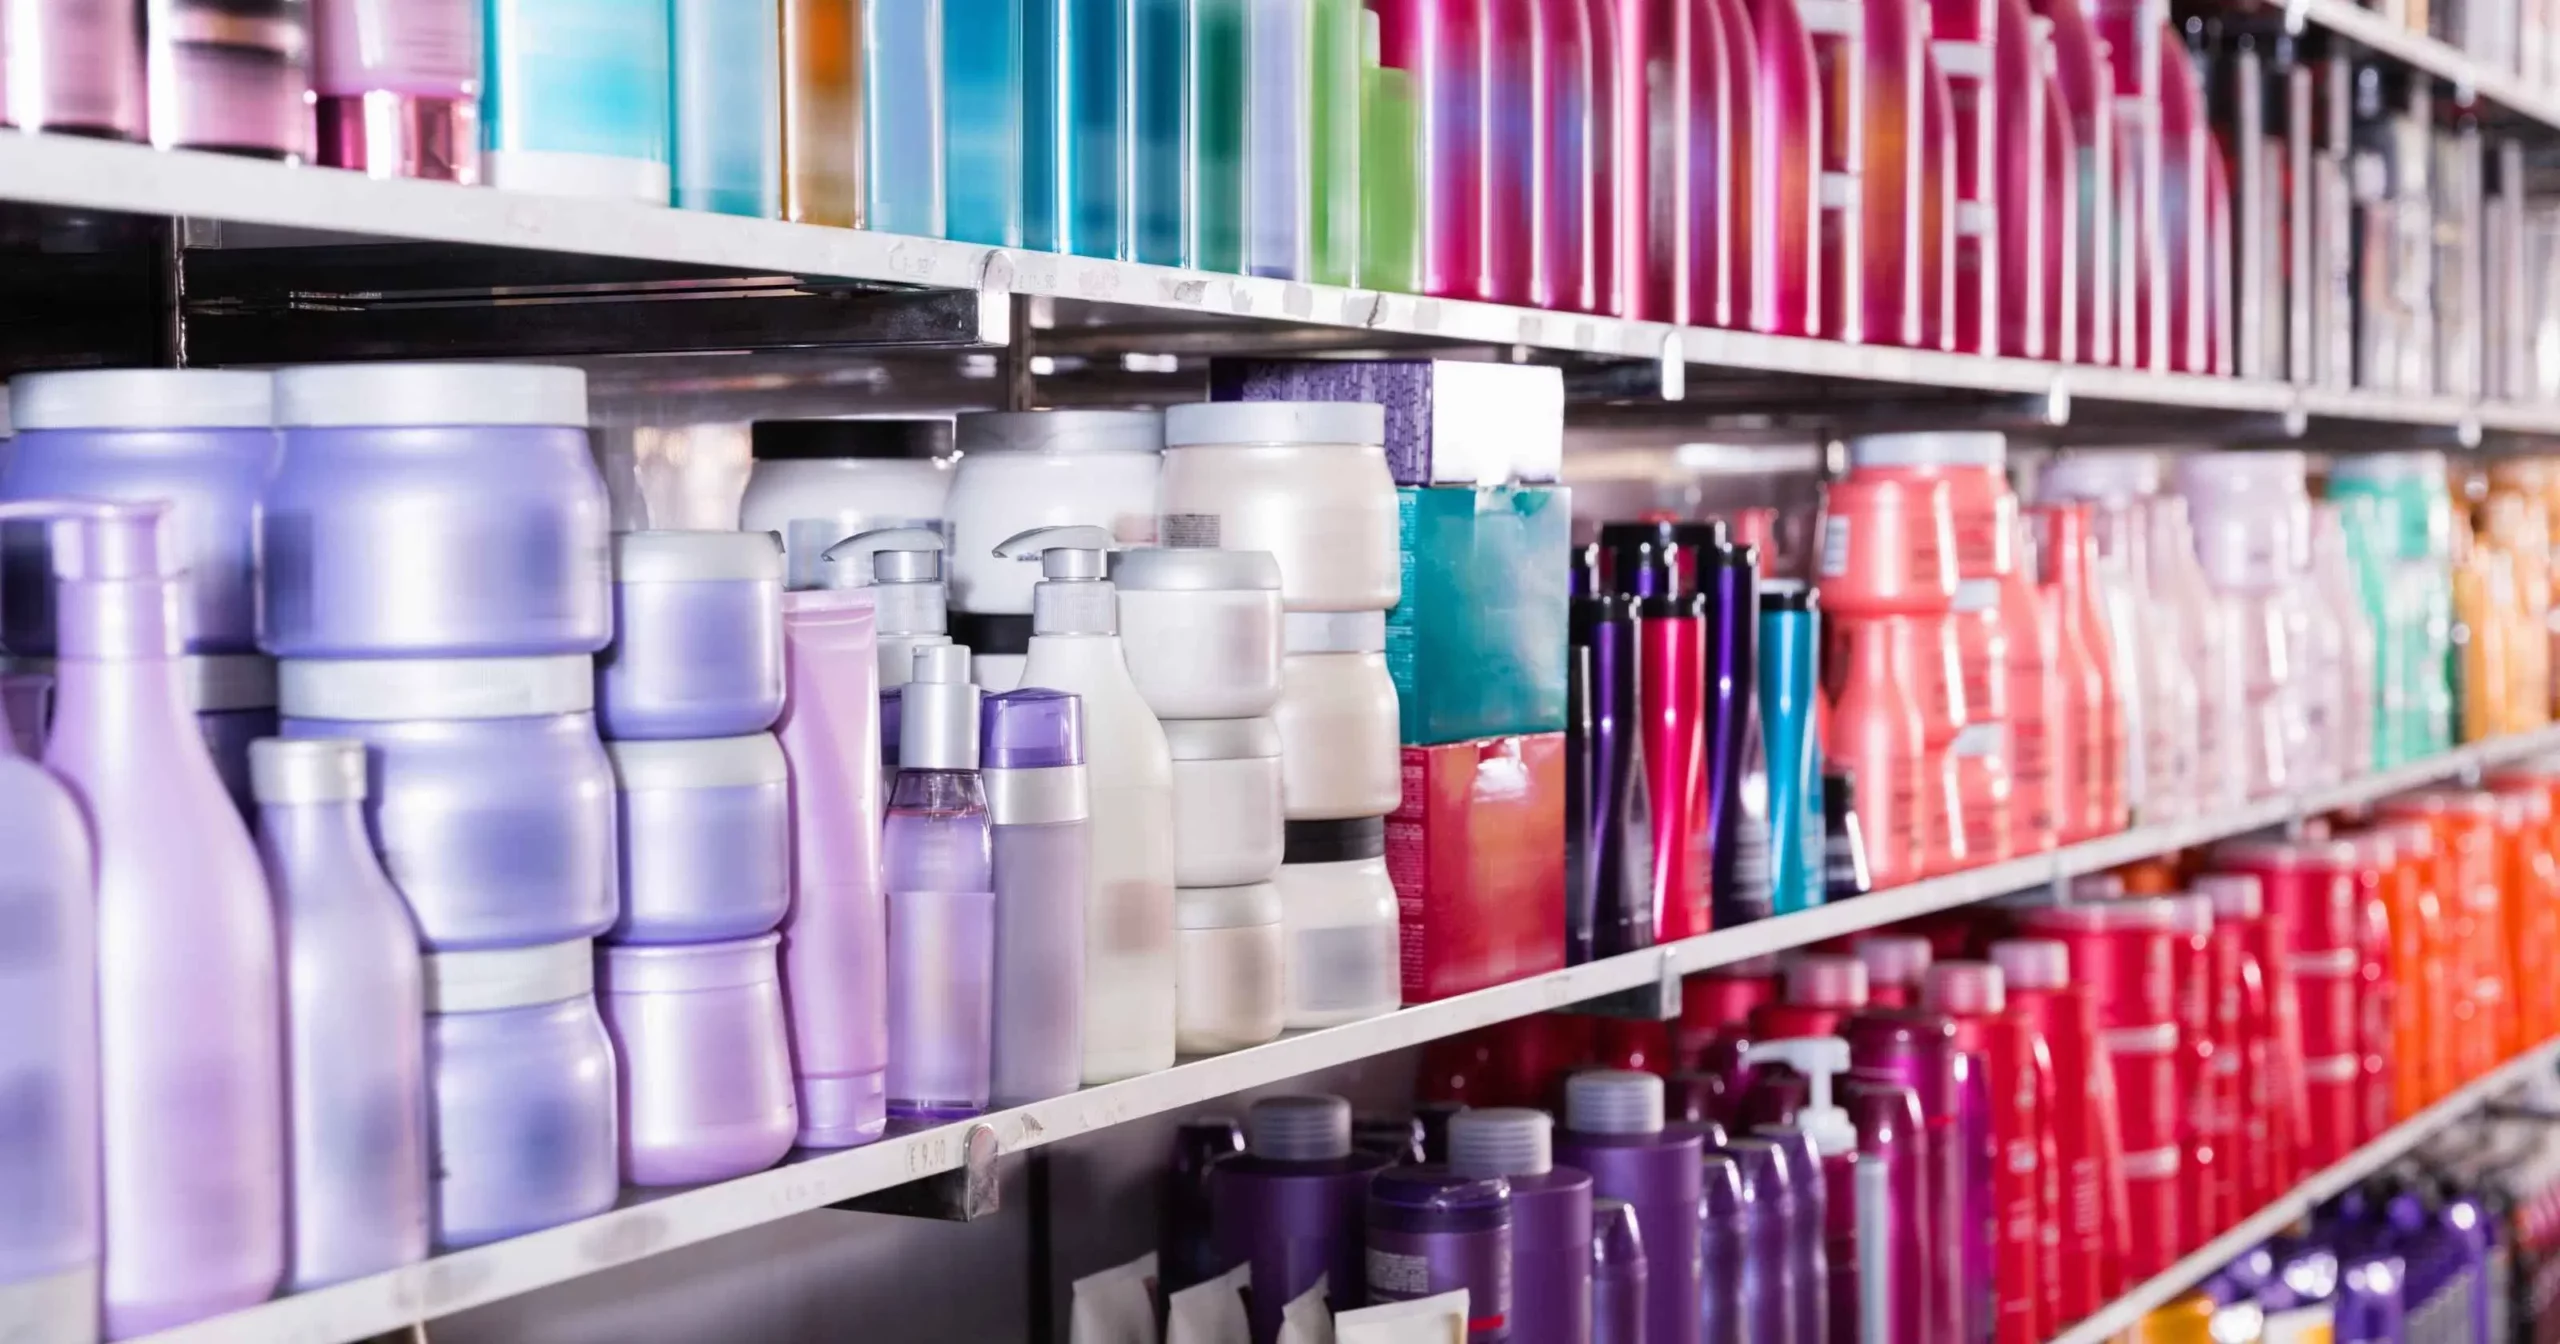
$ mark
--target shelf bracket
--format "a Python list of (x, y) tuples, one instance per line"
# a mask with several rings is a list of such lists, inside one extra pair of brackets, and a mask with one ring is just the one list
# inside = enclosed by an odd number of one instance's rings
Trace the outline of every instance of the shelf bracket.
[(996, 1168), (999, 1146), (995, 1130), (984, 1123), (972, 1125), (962, 1137), (962, 1165), (831, 1205), (838, 1210), (957, 1222), (978, 1221), (1000, 1210), (1000, 1189)]
[(1681, 1014), (1682, 980), (1678, 960), (1669, 946), (1653, 948), (1658, 963), (1655, 982), (1615, 992), (1565, 1010), (1580, 1015), (1597, 1016), (1636, 1021), (1670, 1021)]

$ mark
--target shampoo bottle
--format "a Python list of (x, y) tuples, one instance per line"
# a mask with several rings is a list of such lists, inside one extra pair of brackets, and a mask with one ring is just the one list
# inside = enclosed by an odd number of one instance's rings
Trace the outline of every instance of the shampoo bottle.
[(1017, 247), (1024, 245), (1025, 75), (1023, 0), (942, 0), (942, 78), (945, 96), (943, 134), (946, 228), (951, 239), (990, 246)]
[(900, 772), (888, 803), (881, 841), (888, 935), (888, 1109), (900, 1118), (945, 1119), (977, 1114), (990, 1099), (996, 924), (988, 804), (979, 773), (980, 691), (969, 682), (969, 650), (948, 642), (915, 651), (912, 678), (901, 700)]
[(1655, 1074), (1613, 1070), (1590, 1070), (1567, 1077), (1565, 1128), (1555, 1143), (1557, 1156), (1592, 1175), (1596, 1194), (1626, 1200), (1635, 1209), (1648, 1263), (1646, 1302), (1647, 1339), (1693, 1340), (1699, 1337), (1701, 1320), (1702, 1136), (1694, 1130), (1665, 1130), (1663, 1080)]
[(1993, 943), (1990, 958), (2002, 972), (2007, 1001), (2033, 1021), (2053, 1065), (2056, 1101), (2052, 1120), (2061, 1199), (2059, 1310), (2064, 1321), (2079, 1320), (2119, 1292), (2120, 1266), (2128, 1234), (2124, 1222), (2126, 1203), (2114, 1079), (2099, 1032), (2096, 1007), (2085, 990), (2071, 984), (2068, 950), (2060, 943), (2042, 939), (2014, 939)]
[(1091, 868), (1090, 790), (1085, 764), (1080, 696), (1037, 688), (987, 696), (982, 704), (981, 765), (990, 811), (995, 909), (995, 982), (991, 1099), (995, 1105), (1014, 1106), (1072, 1092), (1081, 1078), (1086, 943), (1085, 906)]
[(1033, 528), (996, 547), (998, 556), (1040, 560), (1044, 580), (1034, 588), (1034, 625), (1021, 685), (1067, 691), (1082, 697), (1091, 799), (1093, 864), (1086, 906), (1085, 1083), (1098, 1084), (1170, 1067), (1174, 1059), (1174, 921), (1172, 766), (1164, 730), (1131, 681), (1117, 629), (1116, 591), (1104, 576), (1111, 535), (1100, 527)]
[(1132, 165), (1133, 97), (1129, 0), (1023, 0), (1025, 247), (1122, 261), (1134, 258), (1134, 238), (1127, 186)]
[(1799, 1322), (1809, 1315), (1830, 1325), (1819, 1339), (1852, 1338), (1885, 1344), (1893, 1337), (1882, 1331), (1870, 1333), (1856, 1303), (1865, 1270), (1859, 1257), (1861, 1229), (1883, 1226), (1888, 1196), (1882, 1164), (1871, 1163), (1861, 1151), (1859, 1130), (1846, 1111), (1832, 1101), (1833, 1078), (1848, 1071), (1848, 1046), (1834, 1036), (1810, 1036), (1766, 1041), (1753, 1047), (1746, 1057), (1751, 1064), (1779, 1067), (1806, 1081), (1809, 1094), (1787, 1126), (1818, 1160), (1822, 1235), (1821, 1263), (1815, 1274), (1803, 1274), (1804, 1258), (1799, 1255), (1799, 1284), (1818, 1281), (1824, 1289), (1818, 1311), (1798, 1311)]
[(1682, 546), (1673, 524), (1612, 524), (1602, 532), (1617, 591), (1635, 599), (1638, 712), (1651, 822), (1652, 934), (1664, 942), (1705, 933), (1712, 927), (1704, 726), (1706, 597), (1682, 582)]
[(1950, 961), (1931, 966), (1923, 991), (1924, 1006), (1955, 1021), (1958, 1046), (1981, 1063), (1978, 1091), (1989, 1113), (1988, 1142), (1967, 1152), (1968, 1225), (1973, 1235), (1966, 1248), (1967, 1257), (1987, 1263), (1992, 1291), (1986, 1317), (1977, 1323), (1977, 1334), (1998, 1344), (2033, 1344), (2050, 1336), (2058, 1324), (2043, 1319), (2043, 1154), (2050, 1144), (2048, 1112), (2052, 1090), (2052, 1069), (2040, 1037), (2024, 1014), (2009, 1011), (2000, 968), (1987, 962)]
[(1641, 682), (1638, 655), (1640, 596), (1603, 590), (1597, 546), (1577, 551), (1569, 616), (1566, 953), (1570, 965), (1653, 945), (1657, 920), (1653, 888), (1653, 821), (1646, 740), (1640, 726)]
[(1760, 585), (1758, 689), (1766, 741), (1769, 845), (1773, 911), (1782, 915), (1806, 909), (1823, 902), (1824, 801), (1815, 720), (1819, 685), (1820, 613), (1816, 593), (1800, 580), (1763, 580)]
[(1420, 126), (1417, 210), (1422, 244), (1420, 276), (1422, 294), (1465, 299), (1490, 298), (1486, 265), (1484, 125), (1485, 17), (1481, 0), (1382, 0), (1372, 8), (1379, 18), (1382, 65), (1407, 72)]
[(1582, 1170), (1553, 1163), (1553, 1120), (1543, 1111), (1500, 1107), (1463, 1110), (1448, 1120), (1448, 1165), (1460, 1175), (1479, 1178), (1502, 1177), (1510, 1182), (1512, 1211), (1511, 1332), (1515, 1340), (1550, 1340), (1573, 1344), (1591, 1339), (1591, 1261), (1586, 1248), (1593, 1221), (1593, 1177)]
[(796, 222), (861, 227), (863, 157), (860, 34), (863, 0), (781, 0), (783, 92), (783, 217)]
[(1886, 888), (1916, 879), (1921, 872), (1923, 787), (1922, 719), (1890, 620), (1833, 621), (1840, 658), (1833, 680), (1825, 759), (1839, 766), (1856, 791), (1856, 816), (1873, 885)]
[(1737, 298), (1737, 321), (1749, 329), (1786, 335), (1814, 335), (1823, 310), (1818, 259), (1821, 255), (1823, 108), (1813, 41), (1796, 0), (1752, 0), (1743, 6), (1750, 27), (1752, 80), (1744, 95), (1752, 108), (1748, 142), (1734, 148), (1746, 161), (1748, 211), (1734, 220), (1745, 281)]
[[(1626, 316), (1685, 325), (1691, 318), (1692, 182), (1689, 162), (1682, 155), (1691, 116), (1693, 0), (1614, 0), (1616, 14), (1613, 80), (1615, 87), (1614, 163), (1617, 267), (1627, 292)], [(1649, 1264), (1660, 1260), (1660, 1251), (1649, 1246)]]
[[(863, 214), (865, 228), (928, 237), (942, 237), (946, 226), (943, 25), (940, 0), (862, 0), (860, 131), (864, 139)], [(987, 41), (994, 34), (971, 33), (968, 41)]]
[(97, 848), (96, 989), (103, 1153), (105, 1333), (117, 1338), (150, 1333), (263, 1301), (276, 1289), (285, 1264), (284, 1081), (277, 936), (268, 887), (252, 842), (203, 745), (181, 674), (179, 614), (183, 585), (161, 531), (165, 505), (31, 499), (0, 505), (0, 519), (52, 521), (59, 661), (46, 765), (81, 803)]
[(1703, 671), (1706, 713), (1702, 727), (1712, 928), (1729, 928), (1772, 914), (1772, 860), (1768, 840), (1769, 793), (1768, 765), (1758, 693), (1757, 654), (1760, 620), (1757, 547), (1730, 542), (1719, 524), (1705, 544), (1695, 547), (1698, 581), (1709, 603)]
[(1854, 1249), (1859, 1271), (1845, 1283), (1839, 1275), (1833, 1279), (1832, 1312), (1853, 1312), (1860, 1325), (1860, 1339), (1868, 1344), (1924, 1344), (1933, 1318), (1928, 1282), (1929, 1246), (1923, 1228), (1927, 1188), (1917, 1147), (1922, 1120), (1916, 1094), (1906, 1085), (1852, 1072), (1843, 1091), (1843, 1105), (1859, 1134), (1859, 1169), (1851, 1184), (1858, 1205)]
[(1594, 1201), (1590, 1262), (1591, 1344), (1646, 1344), (1649, 1268), (1643, 1236), (1634, 1207), (1622, 1199), (1600, 1198)]
[(893, 775), (898, 766), (902, 721), (898, 696), (913, 674), (917, 649), (949, 645), (946, 591), (943, 578), (944, 540), (938, 530), (911, 527), (877, 529), (852, 536), (827, 549), (822, 558), (832, 566), (849, 567), (862, 576), (838, 586), (855, 587), (870, 583), (874, 597), (884, 768)]
[(1335, 1095), (1270, 1096), (1256, 1101), (1246, 1115), (1246, 1152), (1217, 1162), (1209, 1177), (1216, 1241), (1229, 1262), (1251, 1267), (1248, 1321), (1252, 1344), (1273, 1344), (1279, 1338), (1284, 1308), (1323, 1280), (1335, 1310), (1357, 1306), (1366, 1280), (1364, 1224), (1366, 1193), (1372, 1177), (1387, 1164), (1387, 1158), (1353, 1150), (1350, 1104)]
[(1530, 306), (1588, 313), (1601, 311), (1594, 250), (1595, 173), (1604, 152), (1602, 106), (1595, 98), (1607, 75), (1597, 64), (1592, 6), (1585, 0), (1547, 0), (1537, 6), (1540, 68), (1536, 74), (1541, 116), (1531, 209), (1535, 213), (1533, 271), (1526, 301)]
[(274, 893), (284, 959), (289, 1166), (288, 1289), (302, 1291), (418, 1262), (430, 1246), (424, 1005), (419, 932), (374, 852), (361, 809), (367, 792), (366, 748), (350, 739), (263, 739), (251, 745), (250, 765), (258, 815), (258, 848)]
[(677, 0), (671, 15), (674, 55), (672, 166), (674, 203), (680, 208), (765, 218), (781, 215), (783, 162), (780, 9), (775, 5), (737, 5), (731, 0)]

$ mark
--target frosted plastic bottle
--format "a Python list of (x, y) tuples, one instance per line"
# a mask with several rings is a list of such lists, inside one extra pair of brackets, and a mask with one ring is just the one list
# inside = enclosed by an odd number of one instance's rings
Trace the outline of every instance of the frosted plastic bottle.
[(1484, 72), (1483, 11), (1481, 0), (1381, 0), (1372, 10), (1379, 15), (1382, 65), (1407, 72), (1416, 108), (1419, 131), (1417, 208), (1421, 240), (1421, 294), (1469, 299), (1488, 299), (1485, 250), (1483, 99)]
[(104, 1325), (111, 1338), (150, 1333), (265, 1300), (284, 1272), (284, 1077), (276, 926), (258, 855), (205, 750), (181, 679), (178, 609), (183, 587), (161, 532), (166, 505), (29, 499), (0, 505), (0, 519), (53, 521), (58, 630), (57, 697), (45, 764), (80, 800), (98, 846), (97, 977), (105, 1222)]
[[(939, 238), (945, 232), (944, 82), (942, 0), (862, 0), (861, 75), (859, 82), (863, 108), (858, 122), (865, 161), (861, 176), (864, 226), (875, 230)], [(969, 41), (985, 41), (989, 35), (972, 33)]]
[(915, 653), (911, 679), (902, 698), (901, 768), (882, 823), (882, 871), (888, 918), (888, 1106), (893, 1117), (922, 1119), (960, 1118), (985, 1110), (990, 1095), (997, 931), (988, 804), (979, 774), (980, 691), (970, 683), (967, 646), (944, 644)]
[(1175, 1056), (1173, 810), (1171, 758), (1162, 727), (1131, 681), (1117, 632), (1116, 589), (1104, 577), (1110, 534), (1099, 527), (1033, 528), (996, 547), (998, 556), (1039, 560), (1044, 578), (1034, 589), (1034, 628), (1021, 685), (1067, 691), (1083, 697), (1093, 860), (1086, 919), (1084, 1082), (1092, 1086), (1170, 1067)]
[(739, 5), (733, 0), (675, 0), (672, 13), (674, 58), (672, 167), (674, 203), (682, 208), (764, 218), (779, 217), (782, 207), (782, 111), (780, 6), (771, 4)]
[(7, 1077), (23, 1111), (0, 1148), (0, 1190), (14, 1191), (9, 1215), (0, 1221), (0, 1335), (78, 1344), (95, 1339), (101, 1224), (95, 1174), (99, 1157), (96, 971), (96, 874), (87, 825), (70, 791), (36, 762), (10, 753), (0, 732), (0, 890), (8, 891), (14, 947), (0, 972), (0, 1077)]
[(2070, 778), (2062, 792), (2066, 805), (2060, 833), (2066, 842), (2121, 830), (2125, 822), (2123, 767), (2125, 731), (2103, 619), (2089, 580), (2088, 509), (2083, 505), (2040, 506), (2031, 515), (2036, 526), (2041, 594), (2056, 612), (2064, 699), (2062, 760)]
[(285, 970), (290, 1210), (287, 1288), (302, 1291), (416, 1262), (427, 1254), (430, 1233), (424, 1004), (418, 930), (373, 850), (361, 807), (367, 791), (366, 748), (352, 739), (263, 739), (250, 747), (252, 786), (258, 806), (258, 848), (275, 897)]
[(982, 708), (981, 771), (989, 795), (996, 923), (992, 1103), (1008, 1107), (1072, 1092), (1081, 1078), (1086, 898), (1091, 865), (1090, 794), (1084, 758), (1081, 697), (1038, 688), (987, 696)]
[(145, 79), (143, 69), (140, 7), (103, 0), (53, 0), (48, 5), (11, 14), (11, 39), (26, 55), (14, 57), (7, 75), (0, 75), (0, 122), (22, 130), (67, 132), (123, 140), (141, 139), (145, 131)]
[(2009, 762), (2011, 770), (2010, 838), (2014, 853), (2037, 853), (2054, 847), (2066, 826), (2067, 776), (2075, 757), (2069, 756), (2067, 705), (2061, 671), (2060, 624), (2057, 614), (2043, 598), (2033, 578), (2037, 563), (2025, 519), (2013, 523), (2013, 565), (1998, 581), (2001, 621), (2007, 636), (2005, 675), (2007, 686)]
[(943, 39), (941, 53), (945, 100), (943, 132), (946, 232), (952, 240), (1004, 247), (1024, 246), (1025, 134), (1024, 0), (942, 0)]
[(1024, 0), (1025, 247), (1119, 260), (1133, 259), (1135, 244), (1127, 185), (1132, 165), (1134, 121), (1129, 0)]
[(1240, 0), (1247, 15), (1246, 63), (1241, 71), (1246, 104), (1243, 150), (1247, 209), (1244, 214), (1246, 268), (1251, 274), (1284, 279), (1309, 280), (1312, 266), (1312, 210), (1315, 191), (1314, 124), (1315, 0)]

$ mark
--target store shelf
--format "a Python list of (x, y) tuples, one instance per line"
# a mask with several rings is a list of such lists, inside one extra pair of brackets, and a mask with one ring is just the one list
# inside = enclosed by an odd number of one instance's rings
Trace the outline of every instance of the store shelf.
[(1539, 976), (1341, 1027), (1292, 1035), (1273, 1043), (984, 1117), (897, 1135), (862, 1149), (799, 1155), (787, 1166), (721, 1184), (670, 1193), (632, 1193), (625, 1206), (598, 1217), (268, 1304), (151, 1337), (153, 1344), (345, 1344), (653, 1255), (967, 1166), (972, 1131), (983, 1124), (999, 1153), (1013, 1153), (1519, 1017), (1637, 991), (1660, 990), (1673, 1005), (1680, 976), (2015, 892), (2139, 858), (2242, 833), (2560, 749), (2560, 728), (2461, 749), (2429, 762), (2191, 822), (2143, 827), (2104, 839)]
[[(1842, 390), (1862, 386), (1893, 415), (1958, 398), (2006, 400), (2023, 423), (2061, 426), (2087, 405), (2182, 412), (2177, 427), (2134, 417), (2133, 426), (2161, 434), (2207, 419), (2232, 437), (2281, 438), (2301, 433), (2310, 419), (2451, 430), (2468, 443), (2486, 426), (2517, 433), (2560, 432), (2560, 406), (2514, 406), (1863, 345), (1534, 310), (600, 201), (404, 180), (71, 137), (0, 134), (0, 199), (72, 216), (101, 212), (190, 222), (177, 236), (198, 359), (270, 363), (330, 351), (484, 355), (546, 336), (589, 342), (647, 328), (620, 315), (561, 326), (573, 300), (690, 299), (653, 308), (669, 349), (998, 347), (1014, 343), (1013, 298), (1053, 301), (1032, 314), (1037, 339), (1148, 350), (1490, 348), (1538, 359), (1603, 362), (1633, 375), (1607, 382), (1609, 400), (1807, 406), (1839, 413), (1859, 401)], [(846, 317), (845, 304), (712, 308), (706, 278), (729, 278), (719, 297), (939, 295), (966, 300), (958, 310)], [(49, 251), (19, 259), (11, 294), (51, 312), (48, 276), (82, 294), (101, 288), (75, 261)], [(2379, 23), (2350, 4), (2301, 0), (2308, 15)], [(87, 334), (106, 322), (95, 303), (60, 309)], [(137, 303), (152, 293), (147, 276), (121, 276)], [(473, 301), (500, 320), (466, 333)], [(129, 346), (107, 343), (95, 358), (130, 357)], [(390, 241), (430, 244), (427, 249), (349, 246)], [(363, 270), (377, 251), (381, 276)]]
[(2142, 1316), (2176, 1298), (2241, 1255), (2298, 1222), (2323, 1203), (2394, 1162), (2429, 1139), (2478, 1111), (2483, 1105), (2535, 1075), (2548, 1074), (2560, 1061), (2560, 1041), (2551, 1041), (2529, 1051), (2458, 1090), (2329, 1167), (2315, 1173), (2268, 1206), (2169, 1268), (2119, 1297), (2091, 1317), (2061, 1333), (2049, 1344), (2106, 1344), (2134, 1326)]
[(2462, 99), (2481, 99), (2547, 129), (2560, 129), (2560, 98), (2523, 80), (2517, 73), (2484, 63), (2461, 49), (2349, 0), (2286, 0), (2285, 13), (2290, 26), (2311, 26), (2345, 37), (2375, 53), (2453, 84)]

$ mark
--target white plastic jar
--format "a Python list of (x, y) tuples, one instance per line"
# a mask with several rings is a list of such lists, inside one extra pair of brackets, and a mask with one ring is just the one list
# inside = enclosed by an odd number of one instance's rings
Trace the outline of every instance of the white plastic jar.
[(1385, 862), (1385, 817), (1371, 817), (1341, 821), (1292, 822), (1287, 826), (1286, 859), (1275, 881), (1281, 900), (1286, 978), (1285, 1026), (1294, 1030), (1320, 1028), (1381, 1015), (1400, 1007), (1401, 979), (1398, 905)]
[(1116, 552), (1110, 559), (1110, 576), (1118, 592), (1120, 635), (1132, 679), (1152, 710), (1162, 719), (1245, 719), (1269, 715), (1279, 698), (1283, 616), (1279, 566), (1268, 551), (1145, 549)]
[(1277, 888), (1267, 881), (1246, 885), (1177, 891), (1177, 1051), (1184, 1056), (1218, 1054), (1266, 1043), (1281, 1034), (1285, 1018), (1283, 905)]
[[(947, 505), (952, 537), (948, 578), (953, 613), (1028, 615), (1039, 565), (993, 556), (994, 547), (1022, 531), (1044, 526), (1091, 524), (1109, 529), (1121, 546), (1149, 546), (1155, 542), (1155, 503), (1163, 440), (1163, 417), (1156, 411), (1068, 410), (970, 413), (957, 416), (956, 442), (960, 455)], [(953, 639), (985, 652), (954, 623)]]
[(831, 419), (758, 421), (751, 426), (752, 469), (739, 511), (741, 531), (778, 533), (784, 544), (787, 586), (795, 589), (865, 586), (868, 572), (841, 572), (821, 559), (828, 548), (860, 532), (893, 527), (944, 528), (945, 503), (954, 478), (953, 429), (949, 418), (919, 419)]
[(1208, 720), (1164, 720), (1163, 725), (1173, 764), (1177, 887), (1223, 887), (1268, 881), (1283, 861), (1283, 791), (1280, 732), (1269, 717)]
[(1179, 405), (1167, 411), (1159, 533), (1166, 546), (1271, 551), (1280, 563), (1285, 605), (1291, 611), (1385, 611), (1399, 601), (1401, 569), (1397, 491), (1384, 456), (1384, 408), (1373, 404), (1340, 402), (1220, 402)]
[(1398, 699), (1385, 659), (1385, 616), (1383, 612), (1291, 613), (1285, 618), (1282, 693), (1274, 716), (1281, 738), (1286, 815), (1290, 821), (1334, 820), (1388, 815), (1401, 801)]

